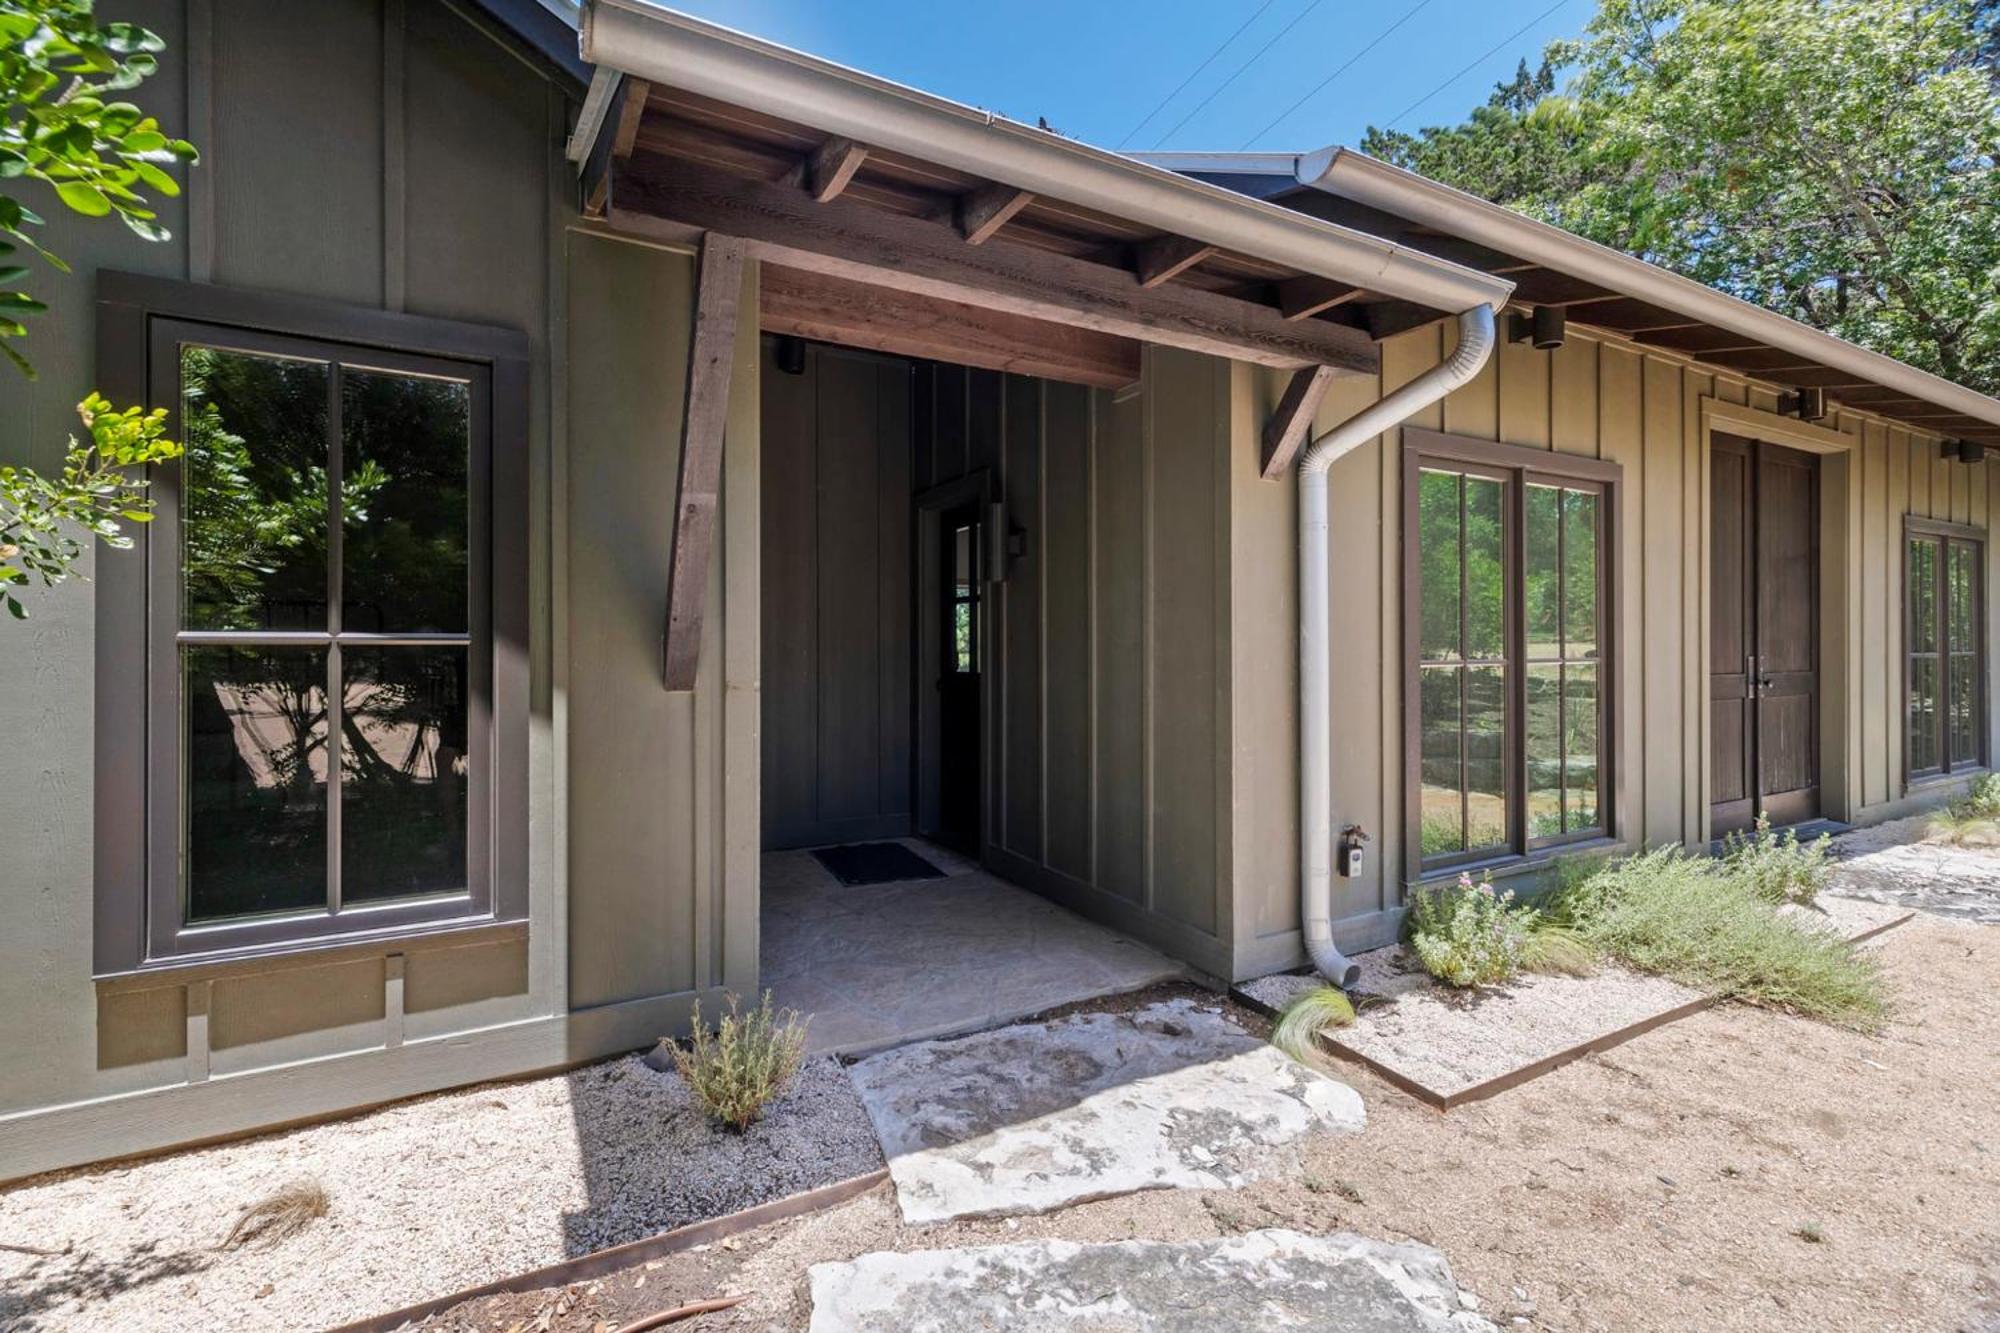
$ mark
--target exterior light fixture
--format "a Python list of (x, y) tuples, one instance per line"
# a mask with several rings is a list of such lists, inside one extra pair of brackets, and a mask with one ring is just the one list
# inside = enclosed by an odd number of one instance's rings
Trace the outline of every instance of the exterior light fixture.
[(1560, 306), (1537, 305), (1529, 316), (1518, 312), (1511, 315), (1509, 325), (1509, 342), (1529, 341), (1536, 350), (1550, 351), (1562, 347), (1566, 338), (1566, 310)]
[(1780, 395), (1779, 408), (1781, 413), (1797, 416), (1801, 420), (1812, 422), (1823, 420), (1827, 414), (1827, 410), (1824, 390), (1817, 387), (1803, 387), (1793, 392)]

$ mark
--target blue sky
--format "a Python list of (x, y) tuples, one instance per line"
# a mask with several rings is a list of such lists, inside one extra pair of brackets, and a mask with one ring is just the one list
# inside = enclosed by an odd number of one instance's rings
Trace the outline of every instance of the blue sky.
[[(1003, 5), (946, 0), (665, 0), (668, 4), (729, 26), (1024, 121), (1045, 117), (1054, 128), (1098, 145), (1134, 149), (1303, 150), (1335, 142), (1356, 144), (1367, 125), (1392, 121), (1469, 65), (1474, 67), (1400, 120), (1399, 129), (1457, 122), (1525, 57), (1535, 60), (1549, 39), (1576, 34), (1594, 11), (1593, 0), (1052, 0), (1015, 0)], [(1280, 124), (1271, 121), (1407, 14), (1408, 19)], [(1248, 21), (1249, 26), (1163, 110), (1140, 128), (1139, 121)]]

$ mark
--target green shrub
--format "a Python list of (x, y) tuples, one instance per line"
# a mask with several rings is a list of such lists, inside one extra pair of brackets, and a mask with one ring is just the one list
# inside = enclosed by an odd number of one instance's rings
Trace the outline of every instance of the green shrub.
[(1536, 914), (1529, 908), (1515, 906), (1513, 890), (1496, 891), (1489, 873), (1476, 885), (1469, 874), (1461, 874), (1454, 883), (1418, 887), (1412, 895), (1407, 920), (1410, 946), (1428, 973), (1448, 985), (1462, 988), (1501, 983), (1520, 972)]
[(1293, 1059), (1305, 1062), (1313, 1047), (1316, 1034), (1324, 1028), (1350, 1025), (1354, 1020), (1354, 1009), (1344, 992), (1331, 984), (1320, 984), (1300, 992), (1285, 1004), (1271, 1034), (1271, 1043)]
[(703, 1023), (698, 1000), (692, 1014), (692, 1035), (687, 1043), (670, 1046), (676, 1068), (703, 1110), (718, 1123), (739, 1133), (759, 1118), (764, 1107), (793, 1078), (803, 1057), (807, 1023), (792, 1010), (773, 1011), (771, 995), (766, 990), (759, 1008), (744, 1014), (735, 995), (728, 995), (728, 1007), (712, 1034)]
[(2000, 846), (2000, 773), (1988, 773), (1976, 779), (1966, 795), (1936, 814), (1929, 823), (1928, 836), (1930, 840), (1963, 846)]
[(1831, 871), (1831, 842), (1827, 834), (1803, 844), (1789, 828), (1773, 834), (1767, 815), (1759, 815), (1754, 829), (1747, 834), (1731, 833), (1725, 839), (1724, 862), (1727, 872), (1750, 893), (1766, 902), (1812, 904), (1826, 883)]
[(1876, 961), (1836, 935), (1793, 920), (1724, 861), (1689, 855), (1675, 846), (1628, 857), (1560, 890), (1549, 914), (1603, 953), (1641, 971), (1655, 973), (1716, 995), (1788, 1010), (1858, 1029), (1876, 1029), (1887, 1013), (1882, 981)]

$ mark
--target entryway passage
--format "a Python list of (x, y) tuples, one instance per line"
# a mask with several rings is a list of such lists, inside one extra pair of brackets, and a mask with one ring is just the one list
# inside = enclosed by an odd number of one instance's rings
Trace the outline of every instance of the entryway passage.
[(770, 852), (763, 857), (761, 974), (776, 1003), (811, 1016), (810, 1050), (852, 1053), (921, 1038), (990, 1027), (1067, 1003), (1139, 988), (1183, 974), (1178, 963), (994, 876), (938, 844), (912, 839), (903, 844), (946, 873), (944, 877), (846, 887), (808, 850)]

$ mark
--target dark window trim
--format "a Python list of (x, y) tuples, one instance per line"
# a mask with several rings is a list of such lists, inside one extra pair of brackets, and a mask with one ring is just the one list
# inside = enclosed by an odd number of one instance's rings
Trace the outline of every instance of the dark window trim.
[[(1617, 845), (1624, 792), (1622, 773), (1617, 762), (1618, 684), (1623, 657), (1622, 615), (1620, 611), (1623, 467), (1610, 461), (1405, 426), (1401, 432), (1402, 673), (1404, 749), (1404, 881), (1411, 884), (1468, 871), (1529, 867), (1571, 852)], [(1602, 550), (1598, 565), (1598, 608), (1602, 648), (1598, 663), (1599, 730), (1598, 797), (1601, 827), (1528, 842), (1525, 824), (1525, 797), (1509, 792), (1507, 848), (1497, 853), (1488, 848), (1437, 858), (1426, 864), (1422, 853), (1421, 814), (1420, 616), (1421, 566), (1417, 550), (1419, 477), (1425, 463), (1441, 463), (1510, 482), (1504, 553), (1509, 569), (1519, 572), (1523, 538), (1524, 478), (1595, 487), (1601, 494)], [(1518, 785), (1524, 774), (1525, 670), (1509, 672), (1505, 747), (1510, 781)], [(1522, 605), (1526, 585), (1519, 579), (1508, 580), (1504, 613), (1507, 660), (1518, 668), (1525, 658)]]
[[(1904, 515), (1900, 559), (1903, 635), (1900, 655), (1902, 748), (1905, 789), (1958, 778), (1987, 769), (1990, 765), (1988, 725), (1990, 715), (1986, 549), (1989, 534), (1985, 528), (1913, 514)], [(1976, 618), (1974, 639), (1978, 660), (1979, 683), (1976, 694), (1978, 753), (1958, 763), (1949, 755), (1948, 698), (1949, 653), (1944, 645), (1946, 622), (1944, 580), (1949, 548), (1952, 542), (1969, 542), (1976, 548), (1974, 605)], [(1910, 545), (1918, 538), (1937, 540), (1939, 551), (1935, 612), (1938, 618), (1938, 697), (1936, 746), (1940, 764), (1919, 770), (1910, 766), (1910, 665), (1914, 603), (1910, 582)]]
[[(163, 376), (178, 376), (157, 349), (175, 344), (176, 326), (193, 325), (250, 349), (292, 338), (327, 345), (356, 361), (395, 365), (450, 363), (474, 381), (474, 437), (488, 440), (487, 455), (474, 462), (488, 496), (474, 523), (486, 532), (474, 561), (485, 566), (487, 595), (474, 610), (475, 679), (484, 674), (485, 699), (476, 684), (470, 705), (488, 757), (488, 777), (476, 816), (487, 832), (469, 851), (468, 873), (478, 886), (466, 896), (356, 911), (348, 918), (265, 919), (223, 927), (182, 928), (178, 917), (177, 855), (167, 857), (163, 878), (149, 842), (155, 791), (173, 791), (172, 778), (156, 775), (151, 723), (166, 710), (178, 714), (175, 676), (157, 663), (154, 525), (137, 526), (132, 550), (100, 554), (97, 599), (94, 976), (106, 977), (227, 960), (313, 952), (526, 917), (528, 648), (527, 579), (527, 451), (530, 341), (514, 331), (298, 298), (107, 272), (98, 275), (98, 381), (104, 393), (119, 404), (152, 402)], [(178, 500), (178, 464), (161, 468), (156, 484), (163, 511)], [(490, 655), (477, 652), (481, 619), (490, 638)], [(177, 402), (167, 400), (173, 430), (179, 431)], [(163, 571), (165, 586), (178, 586), (174, 571)], [(163, 902), (175, 905), (174, 919), (164, 919)]]

